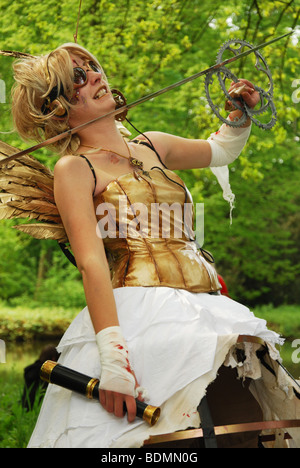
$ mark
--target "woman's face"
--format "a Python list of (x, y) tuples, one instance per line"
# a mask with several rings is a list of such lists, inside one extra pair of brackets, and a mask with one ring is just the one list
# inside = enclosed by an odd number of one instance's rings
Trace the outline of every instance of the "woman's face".
[(95, 71), (89, 67), (90, 60), (76, 55), (70, 54), (71, 59), (73, 64), (73, 68), (79, 67), (86, 71), (87, 82), (82, 86), (77, 88), (75, 84), (72, 102), (76, 107), (71, 109), (70, 112), (69, 122), (71, 127), (74, 127), (95, 118), (108, 113), (115, 109), (115, 102), (111, 93), (107, 82), (100, 71)]

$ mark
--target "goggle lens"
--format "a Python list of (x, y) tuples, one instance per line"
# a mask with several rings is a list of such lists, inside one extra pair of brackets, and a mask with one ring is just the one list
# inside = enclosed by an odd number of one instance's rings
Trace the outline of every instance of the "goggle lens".
[(87, 79), (86, 71), (81, 68), (77, 67), (73, 69), (74, 73), (74, 84), (79, 86), (83, 86), (86, 83)]
[[(75, 67), (73, 70), (74, 74), (74, 87), (81, 87), (85, 85), (87, 81), (87, 73), (83, 68), (79, 67)], [(93, 71), (97, 73), (101, 73), (101, 69), (93, 62), (91, 60), (88, 64), (88, 68)]]
[(91, 68), (94, 72), (99, 73), (101, 73), (101, 70), (94, 62), (90, 61), (89, 64), (89, 68)]

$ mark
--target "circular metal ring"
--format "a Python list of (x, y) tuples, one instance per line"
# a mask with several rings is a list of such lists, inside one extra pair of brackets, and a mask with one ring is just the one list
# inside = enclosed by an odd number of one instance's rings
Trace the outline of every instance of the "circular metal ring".
[[(277, 115), (275, 106), (273, 100), (273, 94), (274, 86), (270, 70), (265, 59), (257, 50), (253, 52), (256, 59), (254, 67), (260, 72), (263, 72), (268, 78), (268, 90), (266, 91), (261, 87), (254, 85), (254, 89), (260, 94), (260, 108), (256, 109), (249, 108), (241, 96), (237, 99), (230, 96), (226, 88), (225, 83), (226, 77), (237, 83), (239, 80), (229, 69), (224, 66), (206, 75), (205, 86), (206, 96), (209, 104), (214, 113), (220, 120), (233, 127), (241, 127), (249, 117), (254, 124), (263, 129), (271, 129), (275, 124), (277, 120)], [(235, 108), (241, 110), (243, 114), (241, 118), (232, 121), (224, 118), (221, 114), (218, 106), (213, 103), (210, 94), (210, 86), (213, 82), (213, 75), (217, 76), (221, 88), (227, 99), (230, 100)], [(226, 42), (220, 49), (217, 56), (216, 64), (221, 64), (224, 60), (224, 56), (225, 51), (229, 51), (236, 55), (240, 54), (245, 47), (252, 49), (255, 47), (244, 40), (237, 39), (233, 39)], [(268, 123), (262, 123), (257, 117), (267, 112), (271, 112), (271, 117)]]

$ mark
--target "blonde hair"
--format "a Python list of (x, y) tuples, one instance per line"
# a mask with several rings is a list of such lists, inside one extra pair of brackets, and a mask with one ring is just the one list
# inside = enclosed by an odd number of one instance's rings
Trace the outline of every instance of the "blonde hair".
[[(12, 91), (12, 114), (16, 130), (24, 140), (34, 140), (39, 142), (57, 135), (69, 129), (69, 112), (72, 107), (70, 101), (73, 95), (73, 66), (69, 53), (94, 61), (102, 71), (102, 69), (97, 59), (83, 47), (74, 43), (66, 43), (47, 55), (34, 57), (24, 58), (15, 62), (13, 67), (14, 71), (15, 84)], [(66, 137), (53, 144), (53, 148), (60, 154), (73, 154), (81, 143), (77, 134), (65, 136)], [(42, 110), (48, 95), (57, 86), (57, 99), (67, 114), (59, 118), (55, 113), (55, 109), (46, 114)]]

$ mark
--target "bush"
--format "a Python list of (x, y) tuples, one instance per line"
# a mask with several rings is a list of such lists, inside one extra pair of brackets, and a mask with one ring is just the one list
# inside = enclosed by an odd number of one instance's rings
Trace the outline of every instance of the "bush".
[(21, 306), (12, 309), (9, 305), (0, 304), (0, 335), (2, 340), (9, 341), (22, 341), (34, 339), (42, 339), (62, 336), (69, 325), (79, 311), (78, 309), (48, 308), (37, 307), (29, 309)]

